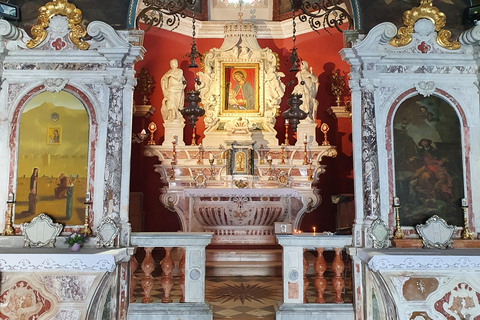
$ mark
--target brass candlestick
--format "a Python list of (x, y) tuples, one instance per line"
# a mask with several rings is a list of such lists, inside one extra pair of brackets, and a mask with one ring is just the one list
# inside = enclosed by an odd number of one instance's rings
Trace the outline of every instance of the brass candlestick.
[(175, 136), (174, 134), (172, 143), (173, 147), (172, 158), (172, 162), (173, 162), (175, 166), (177, 163), (176, 156), (177, 158), (176, 151), (176, 141)]
[(394, 239), (404, 239), (405, 236), (401, 228), (400, 223), (399, 213), (400, 201), (398, 197), (394, 197), (394, 206), (395, 214), (396, 224), (394, 232)]
[(287, 146), (291, 144), (289, 144), (288, 133), (289, 125), (289, 121), (287, 118), (285, 121), (285, 129), (286, 127), (285, 134), (285, 145), (287, 145)]
[(173, 160), (171, 163), (172, 168), (171, 170), (171, 174), (169, 179), (171, 180), (175, 180), (175, 163)]
[(154, 140), (154, 133), (157, 129), (157, 125), (153, 122), (152, 122), (148, 125), (148, 129), (150, 132), (150, 139), (147, 144), (150, 145), (156, 145), (155, 141)]
[(464, 226), (462, 231), (461, 238), (464, 240), (471, 240), (475, 239), (474, 235), (469, 230), (468, 224), (467, 221), (467, 217), (468, 207), (463, 205), (462, 204), (462, 208), (464, 215)]
[(263, 149), (263, 145), (261, 145), (260, 148), (259, 160), (259, 164), (264, 164), (264, 160)]
[(309, 167), (308, 166), (307, 173), (308, 179), (309, 181), (313, 180), (312, 164), (312, 159), (309, 159), (308, 163)]
[(281, 159), (280, 164), (285, 164), (285, 153), (284, 155), (285, 149), (285, 144), (282, 144), (281, 147)]
[(219, 157), (217, 163), (217, 164), (222, 165), (223, 163), (222, 158), (223, 160), (223, 148), (221, 144), (219, 148), (220, 152)]
[(321, 128), (321, 130), (324, 134), (324, 142), (323, 140), (322, 145), (330, 145), (330, 144), (327, 138), (327, 132), (329, 131), (329, 127), (328, 124), (324, 123), (322, 123)]
[(211, 156), (209, 159), (211, 175), (210, 180), (215, 180), (216, 172), (215, 173), (214, 159), (212, 153)]
[(202, 144), (200, 143), (198, 148), (199, 152), (198, 150), (198, 154), (197, 158), (198, 156), (197, 163), (198, 165), (202, 165), (203, 163), (203, 155)]
[(196, 145), (196, 126), (193, 126), (192, 137), (192, 141), (191, 145), (194, 146)]
[(88, 192), (87, 191), (86, 197), (85, 204), (84, 202), (85, 208), (85, 216), (84, 225), (82, 229), (81, 228), (81, 233), (86, 235), (87, 236), (91, 236), (92, 234), (92, 232), (89, 226), (89, 212), (91, 205), (92, 201), (91, 203), (90, 193)]
[(307, 147), (307, 143), (308, 143), (305, 137), (303, 144), (304, 142), (304, 154), (303, 163), (301, 164), (306, 165), (308, 164)]
[(13, 207), (15, 202), (14, 199), (14, 195), (13, 193), (9, 193), (7, 201), (8, 209), (8, 214), (5, 228), (2, 234), (2, 235), (7, 236), (12, 236), (16, 233), (12, 225), (13, 223), (12, 219), (13, 213)]

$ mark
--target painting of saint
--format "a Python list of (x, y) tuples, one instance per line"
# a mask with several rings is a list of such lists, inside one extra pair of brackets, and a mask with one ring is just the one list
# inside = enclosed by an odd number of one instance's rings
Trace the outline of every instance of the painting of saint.
[(462, 226), (463, 222), (463, 215), (460, 205), (460, 199), (464, 197), (463, 167), (461, 131), (459, 119), (454, 109), (445, 101), (437, 97), (422, 97), (418, 96), (409, 99), (402, 103), (395, 114), (393, 125), (394, 158), (395, 164), (395, 194), (400, 200), (400, 221), (403, 226), (413, 226), (424, 222), (433, 215), (437, 215), (453, 225)]
[(254, 112), (258, 111), (258, 90), (256, 90), (258, 81), (257, 78), (258, 74), (257, 69), (258, 65), (253, 64), (253, 67), (243, 66), (240, 68), (236, 66), (226, 67), (224, 70), (224, 103), (223, 110), (229, 112)]
[(60, 144), (60, 137), (61, 128), (48, 128), (48, 143), (51, 144)]

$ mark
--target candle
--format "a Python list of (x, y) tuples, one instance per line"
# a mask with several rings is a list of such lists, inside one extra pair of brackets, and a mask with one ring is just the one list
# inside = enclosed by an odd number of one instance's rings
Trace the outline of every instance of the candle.
[(174, 133), (173, 138), (173, 143), (177, 142), (176, 141), (176, 136)]
[(467, 199), (466, 198), (462, 198), (461, 201), (461, 206), (463, 207), (467, 207), (468, 206)]
[(209, 159), (212, 160), (214, 159), (214, 157), (212, 153), (209, 153)]
[(86, 201), (87, 203), (90, 202), (91, 198), (90, 192), (87, 192), (86, 195)]
[(304, 142), (307, 142), (307, 134), (304, 134)]
[(288, 125), (289, 124), (289, 120), (287, 119), (285, 119), (285, 124)]
[(399, 207), (400, 205), (400, 201), (398, 197), (394, 197), (394, 205), (393, 203), (394, 207)]
[(10, 192), (8, 195), (8, 200), (6, 201), (10, 202), (13, 202), (14, 200), (14, 194)]
[(314, 236), (316, 233), (316, 227), (314, 225), (313, 230)]

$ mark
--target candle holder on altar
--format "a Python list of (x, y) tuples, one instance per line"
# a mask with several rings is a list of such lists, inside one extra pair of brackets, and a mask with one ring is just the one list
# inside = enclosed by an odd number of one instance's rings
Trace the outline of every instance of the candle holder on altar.
[(462, 202), (461, 206), (463, 211), (464, 217), (464, 226), (461, 234), (461, 238), (464, 240), (471, 240), (475, 239), (475, 238), (474, 234), (469, 231), (468, 222), (467, 224), (468, 205), (466, 198), (462, 198)]
[(309, 159), (308, 164), (307, 175), (309, 181), (313, 180), (313, 176), (312, 163), (312, 159)]
[(9, 193), (7, 200), (8, 212), (6, 224), (5, 228), (2, 234), (0, 235), (7, 236), (11, 236), (15, 235), (15, 231), (12, 225), (13, 225), (12, 217), (13, 215), (13, 207), (15, 202), (14, 199), (14, 195), (13, 193)]
[(172, 160), (175, 166), (177, 164), (177, 160), (176, 147), (176, 137), (174, 134), (172, 144), (173, 145)]
[(92, 232), (89, 226), (89, 213), (92, 202), (91, 201), (91, 197), (90, 192), (87, 192), (85, 201), (84, 206), (85, 204), (85, 214), (84, 225), (80, 232), (81, 233), (86, 235), (87, 236), (91, 236), (92, 234)]
[(281, 147), (281, 159), (280, 164), (285, 164), (285, 144), (282, 144)]
[(148, 125), (148, 129), (150, 132), (150, 139), (147, 144), (150, 145), (156, 145), (155, 141), (154, 140), (154, 133), (157, 129), (157, 125), (153, 122), (152, 122)]
[(288, 135), (289, 125), (289, 120), (287, 119), (285, 119), (285, 140), (284, 144), (287, 146), (291, 145), (289, 143)]
[(304, 154), (303, 163), (301, 164), (306, 165), (308, 164), (307, 147), (308, 139), (307, 141), (307, 136), (305, 133), (304, 138), (304, 142), (303, 140), (304, 148)]
[(203, 151), (204, 153), (201, 142), (198, 147), (198, 151), (199, 149), (197, 156), (197, 163), (198, 165), (202, 165), (203, 163)]
[(395, 212), (395, 216), (396, 224), (394, 232), (394, 239), (404, 239), (405, 236), (403, 230), (401, 229), (400, 222), (399, 213), (400, 201), (398, 197), (394, 197), (394, 204), (393, 204)]
[(264, 164), (264, 160), (263, 149), (263, 143), (260, 147), (259, 162), (259, 164)]
[(175, 162), (173, 161), (171, 161), (171, 166), (172, 166), (171, 170), (171, 174), (169, 178), (171, 180), (175, 180)]
[(223, 148), (221, 144), (219, 148), (220, 152), (219, 157), (217, 163), (218, 165), (222, 165), (223, 163), (222, 158), (223, 160)]
[(333, 95), (337, 97), (336, 102), (337, 106), (340, 106), (341, 102), (341, 97), (344, 90), (345, 85), (346, 85), (344, 77), (340, 75), (340, 71), (338, 68), (337, 70), (333, 70), (331, 78), (332, 82), (331, 83), (331, 88)]
[(324, 135), (324, 140), (321, 144), (325, 146), (330, 145), (330, 144), (327, 138), (327, 132), (329, 131), (329, 127), (328, 124), (324, 123), (322, 123), (321, 128), (320, 128), (322, 132)]
[(210, 154), (209, 162), (211, 167), (210, 166), (211, 177), (210, 175), (210, 180), (215, 180), (216, 173), (215, 169), (214, 160), (213, 154)]

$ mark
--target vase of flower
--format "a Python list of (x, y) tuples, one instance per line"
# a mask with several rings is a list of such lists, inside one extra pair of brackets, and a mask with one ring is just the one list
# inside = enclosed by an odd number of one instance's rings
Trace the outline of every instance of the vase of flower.
[(79, 243), (74, 243), (70, 248), (71, 251), (74, 252), (78, 252), (80, 250), (81, 246), (81, 244)]
[(86, 235), (82, 234), (73, 233), (68, 237), (66, 238), (65, 242), (69, 245), (70, 249), (70, 250), (75, 252), (79, 251), (83, 243), (85, 243), (86, 239)]

